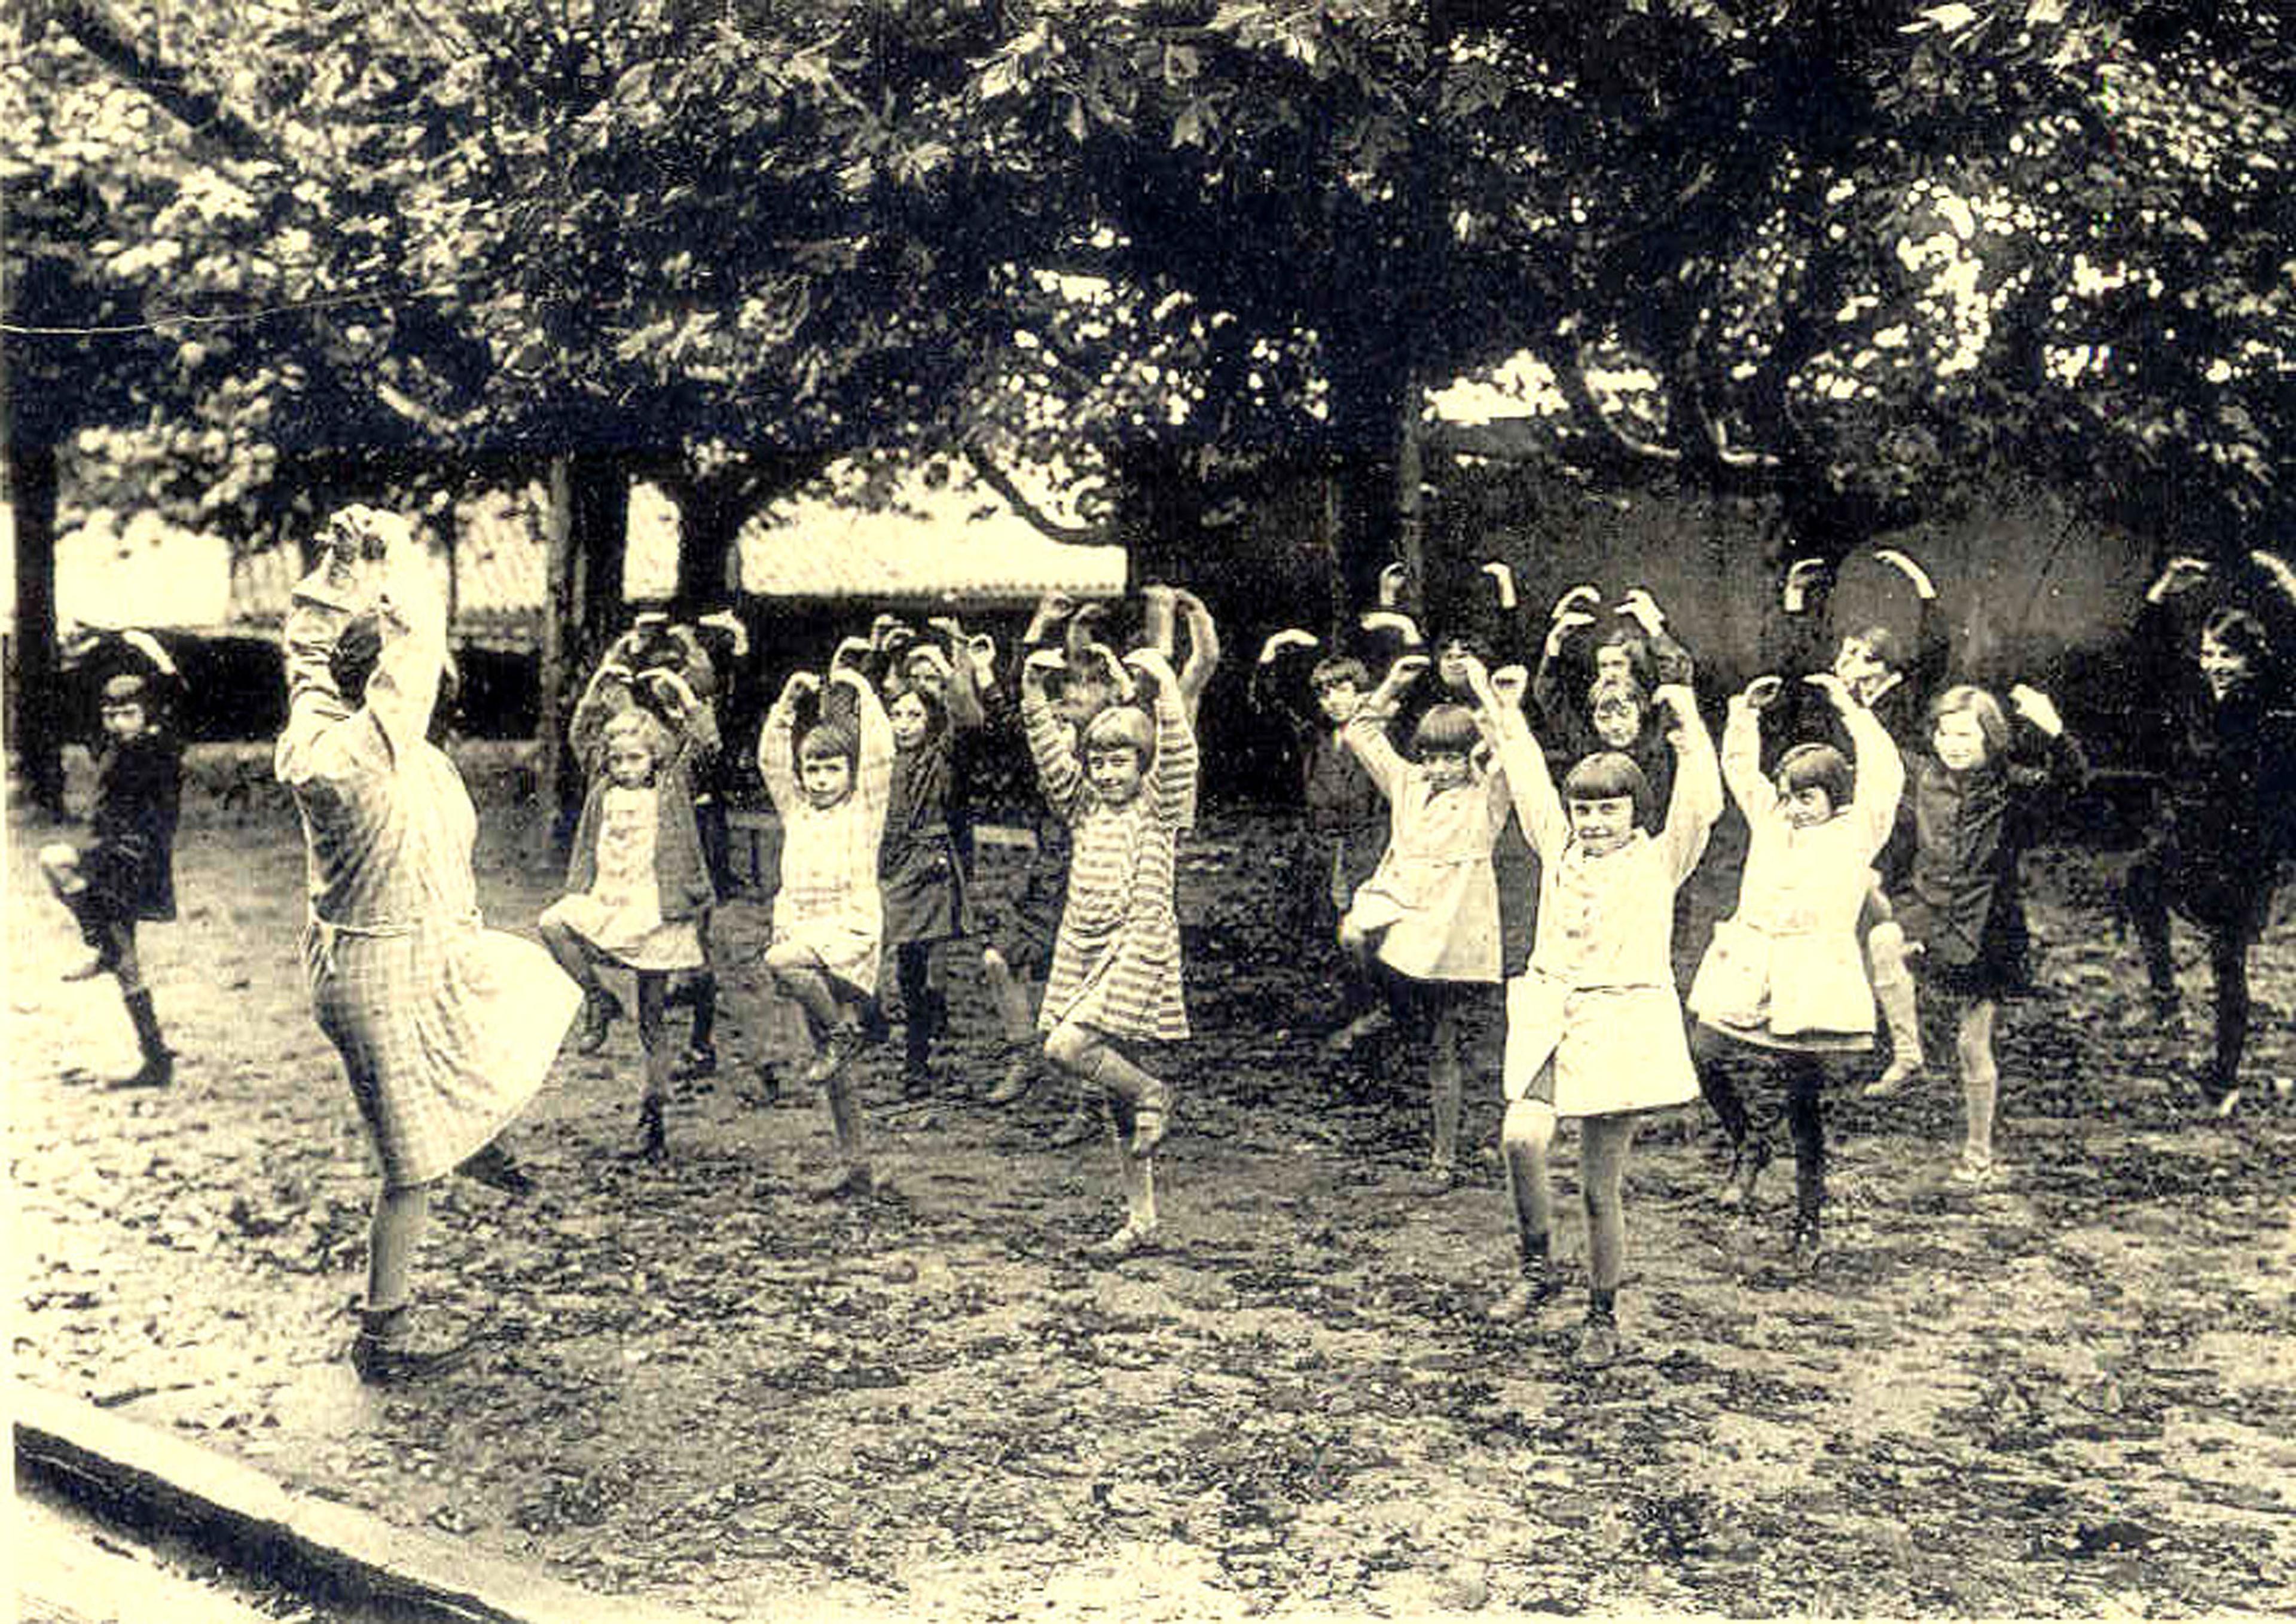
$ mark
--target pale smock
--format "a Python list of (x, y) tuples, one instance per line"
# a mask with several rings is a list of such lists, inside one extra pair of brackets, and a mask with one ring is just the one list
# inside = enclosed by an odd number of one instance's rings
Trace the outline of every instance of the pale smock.
[(1376, 956), (1398, 973), (1423, 980), (1496, 983), (1502, 976), (1502, 945), (1497, 887), (1491, 855), (1508, 816), (1508, 791), (1504, 772), (1475, 773), (1461, 786), (1437, 790), (1423, 768), (1406, 760), (1385, 735), (1386, 718), (1365, 706), (1341, 734), (1389, 803), (1389, 843), (1371, 877), (1357, 888), (1342, 925), (1379, 936)]
[(1751, 832), (1737, 907), (1733, 916), (1719, 923), (1688, 995), (1691, 1012), (1709, 1026), (1757, 1046), (1798, 1050), (1850, 1051), (1871, 1046), (1875, 1008), (1856, 931), (1872, 880), (1869, 871), (1892, 833), (1906, 774), (1898, 750), (1881, 723), (1864, 706), (1849, 705), (1842, 717), (1855, 750), (1853, 797), (1826, 822), (1796, 829), (1773, 783), (1759, 771), (1759, 716), (1742, 701), (1733, 701), (1720, 754), (1723, 779), (1745, 816)]
[(779, 882), (772, 906), (772, 942), (795, 943), (811, 950), (829, 973), (859, 996), (870, 996), (877, 986), (884, 911), (878, 877), (879, 852), (891, 788), (895, 748), (888, 718), (869, 683), (841, 668), (831, 677), (856, 695), (858, 744), (851, 790), (833, 806), (816, 806), (802, 790), (794, 753), (794, 708), (786, 700), (776, 702), (761, 731), (757, 755), (759, 772), (783, 825)]
[(695, 919), (664, 920), (657, 863), (661, 797), (652, 785), (631, 787), (610, 783), (600, 797), (594, 855), (595, 876), (588, 890), (562, 898), (551, 910), (553, 916), (613, 961), (636, 971), (667, 972), (701, 968), (705, 962), (699, 924)]
[(1552, 1103), (1558, 1117), (1587, 1117), (1679, 1105), (1699, 1096), (1670, 958), (1676, 892), (1698, 865), (1723, 802), (1711, 743), (1695, 721), (1677, 729), (1676, 767), (1664, 824), (1655, 835), (1636, 827), (1622, 848), (1599, 856), (1587, 851), (1576, 838), (1543, 756), (1518, 712), (1505, 707), (1499, 724), (1499, 759), (1527, 839), (1541, 861), (1536, 944), (1527, 971), (1509, 980), (1502, 1089), (1510, 1103), (1525, 1099), (1550, 1059), (1554, 1065)]

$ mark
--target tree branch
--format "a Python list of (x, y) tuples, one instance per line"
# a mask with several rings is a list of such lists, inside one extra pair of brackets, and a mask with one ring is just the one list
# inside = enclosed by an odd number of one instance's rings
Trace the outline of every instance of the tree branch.
[(1115, 525), (1104, 523), (1092, 526), (1068, 525), (1054, 519), (1018, 488), (988, 451), (976, 439), (960, 447), (980, 478), (1030, 526), (1053, 541), (1071, 545), (1111, 545), (1119, 539)]
[(49, 15), (79, 45), (188, 127), (194, 135), (214, 141), (240, 160), (281, 162), (280, 156), (260, 132), (225, 108), (216, 96), (191, 86), (180, 70), (147, 53), (93, 0), (49, 0)]

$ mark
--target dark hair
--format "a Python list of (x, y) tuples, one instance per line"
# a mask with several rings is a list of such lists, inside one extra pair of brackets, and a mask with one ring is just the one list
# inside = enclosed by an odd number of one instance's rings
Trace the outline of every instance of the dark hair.
[(2246, 659), (2252, 668), (2259, 667), (2270, 657), (2269, 637), (2262, 622), (2248, 611), (2230, 606), (2219, 606), (2208, 616), (2202, 627), (2201, 637), (2214, 639), (2234, 652)]
[(1854, 639), (1863, 644), (1876, 661), (1893, 673), (1903, 671), (1906, 658), (1902, 641), (1895, 631), (1888, 626), (1877, 623), (1847, 632), (1844, 640)]
[(1636, 683), (1646, 690), (1651, 685), (1652, 675), (1652, 656), (1647, 638), (1638, 627), (1630, 625), (1614, 624), (1603, 631), (1596, 640), (1593, 657), (1599, 670), (1599, 655), (1605, 648), (1619, 647), (1628, 655), (1631, 672)]
[(1792, 747), (1779, 759), (1775, 775), (1787, 794), (1815, 787), (1826, 791), (1832, 811), (1839, 812), (1850, 802), (1854, 791), (1854, 775), (1850, 764), (1838, 749), (1827, 743), (1809, 742)]
[(1481, 737), (1472, 711), (1461, 705), (1440, 702), (1429, 709), (1418, 720), (1411, 739), (1411, 752), (1414, 759), (1431, 750), (1464, 754), (1470, 752)]
[(914, 698), (925, 711), (927, 729), (925, 737), (929, 740), (939, 735), (947, 726), (947, 713), (945, 702), (929, 690), (920, 686), (910, 685), (903, 687), (885, 701), (888, 709), (905, 698)]
[(379, 661), (382, 641), (380, 617), (372, 611), (355, 616), (341, 630), (329, 658), (330, 675), (344, 702), (355, 707), (363, 702), (367, 684)]
[(1341, 683), (1350, 684), (1360, 690), (1367, 689), (1372, 685), (1368, 669), (1361, 660), (1354, 657), (1342, 655), (1324, 658), (1314, 667), (1309, 677), (1310, 689), (1316, 691)]
[(1634, 801), (1638, 816), (1647, 806), (1652, 792), (1645, 774), (1633, 759), (1622, 752), (1604, 750), (1586, 757), (1572, 767), (1565, 775), (1561, 787), (1563, 802), (1600, 800), (1628, 797)]

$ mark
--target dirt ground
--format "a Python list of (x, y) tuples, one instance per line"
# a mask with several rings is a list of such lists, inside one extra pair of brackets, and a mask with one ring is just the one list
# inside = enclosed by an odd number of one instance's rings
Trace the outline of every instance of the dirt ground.
[[(2197, 1064), (2210, 1004), (2195, 940), (2179, 938), (2194, 1035), (2147, 1031), (2135, 951), (2116, 939), (2098, 857), (2046, 851), (2030, 861), (2048, 995), (2005, 1016), (2004, 1186), (1972, 1199), (1944, 1185), (1959, 1126), (1950, 1082), (1882, 1104), (1837, 1096), (1830, 1251), (1808, 1277), (1787, 1266), (1784, 1173), (1751, 1219), (1716, 1208), (1717, 1142), (1698, 1109), (1646, 1128), (1631, 1166), (1625, 1361), (1592, 1375), (1572, 1367), (1585, 1243), (1572, 1201), (1560, 1243), (1573, 1288), (1531, 1326), (1492, 1329), (1480, 1311), (1509, 1272), (1489, 1020), (1471, 1093), (1472, 1180), (1440, 1199), (1412, 1193), (1425, 1140), (1421, 1091), (1392, 1055), (1338, 1067), (1318, 1056), (1316, 957), (1284, 933), (1300, 879), (1269, 816), (1213, 815), (1185, 859), (1196, 1040), (1173, 1067), (1183, 1103), (1161, 1168), (1168, 1250), (1103, 1271), (1076, 1255), (1118, 1218), (1111, 1151), (1043, 1144), (1063, 1104), (1047, 1089), (1002, 1112), (954, 1096), (996, 1074), (978, 979), (957, 965), (948, 1098), (904, 1111), (887, 1054), (863, 1062), (887, 1194), (860, 1207), (808, 1204), (797, 1184), (825, 1158), (826, 1128), (810, 1099), (762, 1100), (758, 1062), (788, 1057), (788, 1023), (735, 972), (721, 1075), (674, 1105), (668, 1165), (634, 1163), (636, 1039), (624, 1025), (599, 1057), (565, 1055), (520, 1136), (541, 1190), (519, 1203), (469, 1185), (444, 1195), (421, 1268), (432, 1300), (499, 1333), (474, 1366), (431, 1389), (381, 1396), (359, 1388), (344, 1361), (365, 1245), (371, 1166), (333, 1056), (309, 1018), (296, 959), (303, 860), (290, 811), (247, 787), (193, 795), (177, 865), (184, 919), (147, 931), (149, 976), (184, 1062), (172, 1092), (133, 1096), (92, 1086), (133, 1061), (115, 991), (54, 979), (77, 949), (30, 861), (45, 828), (11, 823), (8, 1061), (19, 1375), (201, 1439), (300, 1487), (610, 1591), (641, 1593), (720, 1617), (890, 1614), (943, 1619), (1406, 1616), (1473, 1612), (2149, 1616), (2296, 1610), (2295, 1100), (2296, 909), (2284, 895), (2259, 958), (2251, 1108), (2229, 1124), (2188, 1120), (2166, 1087)], [(480, 856), (489, 919), (527, 930), (554, 885), (515, 819), (495, 818)], [(743, 901), (720, 924), (734, 959), (756, 952), (763, 915)], [(1695, 919), (1727, 898), (1704, 881)]]

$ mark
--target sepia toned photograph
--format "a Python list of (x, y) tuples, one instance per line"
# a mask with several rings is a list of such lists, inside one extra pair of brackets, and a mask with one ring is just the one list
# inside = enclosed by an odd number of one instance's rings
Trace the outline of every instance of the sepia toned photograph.
[(0, 422), (4, 422), (7, 1243), (14, 1616), (26, 1624), (1603, 1619), (2296, 1617), (2296, 18), (2246, 0), (0, 0)]

